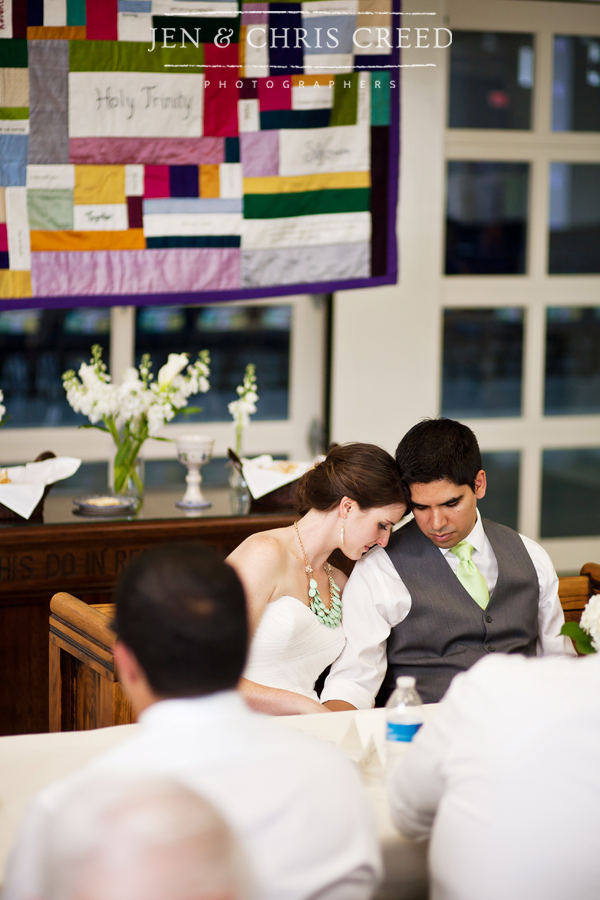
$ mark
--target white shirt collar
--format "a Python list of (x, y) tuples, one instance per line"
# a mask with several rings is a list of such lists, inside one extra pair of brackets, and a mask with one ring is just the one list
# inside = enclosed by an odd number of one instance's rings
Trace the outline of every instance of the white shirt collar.
[[(467, 542), (472, 545), (475, 551), (482, 553), (484, 549), (486, 538), (482, 523), (480, 514), (477, 508), (476, 513), (477, 519), (472, 531), (463, 539)], [(452, 548), (439, 548), (444, 556), (452, 552)]]
[(236, 690), (228, 690), (197, 697), (169, 699), (158, 701), (146, 709), (139, 717), (139, 723), (145, 726), (164, 728), (187, 719), (217, 720), (242, 715), (250, 711)]

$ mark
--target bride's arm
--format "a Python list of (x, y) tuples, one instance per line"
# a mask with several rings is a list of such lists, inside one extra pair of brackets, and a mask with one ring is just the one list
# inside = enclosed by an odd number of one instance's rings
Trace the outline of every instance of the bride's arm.
[(242, 695), (250, 707), (258, 712), (273, 715), (288, 715), (322, 713), (329, 712), (324, 706), (311, 698), (298, 693), (265, 686), (242, 678), (238, 686)]
[[(248, 537), (226, 560), (235, 570), (243, 584), (246, 596), (250, 636), (251, 640), (267, 605), (270, 600), (279, 593), (279, 585), (285, 572), (285, 550), (277, 539), (270, 534), (258, 534)], [(288, 715), (327, 712), (324, 706), (313, 699), (297, 693), (263, 685), (241, 678), (239, 685), (240, 691), (249, 705), (256, 711), (272, 715)]]

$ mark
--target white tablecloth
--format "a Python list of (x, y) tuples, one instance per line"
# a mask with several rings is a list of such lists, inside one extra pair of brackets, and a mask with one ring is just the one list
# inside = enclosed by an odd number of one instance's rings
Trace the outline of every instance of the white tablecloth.
[[(363, 756), (362, 773), (375, 810), (385, 866), (385, 880), (377, 896), (378, 900), (427, 900), (426, 845), (405, 840), (395, 830), (389, 814), (382, 772), (377, 753), (365, 764), (364, 755), (371, 739), (381, 746), (384, 723), (384, 710), (357, 711), (319, 715), (280, 717), (275, 720), (284, 727), (291, 727), (332, 743), (357, 763)], [(138, 726), (128, 725), (89, 731), (0, 737), (0, 884), (2, 879), (9, 850), (30, 798), (47, 784), (82, 767), (92, 758), (132, 735)], [(430, 708), (425, 707), (425, 714), (430, 715)]]

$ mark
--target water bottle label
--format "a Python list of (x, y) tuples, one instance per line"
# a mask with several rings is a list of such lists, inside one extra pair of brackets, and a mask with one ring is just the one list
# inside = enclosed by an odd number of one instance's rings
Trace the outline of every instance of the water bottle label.
[(390, 741), (410, 742), (423, 723), (415, 723), (411, 724), (388, 722), (386, 725), (386, 739)]

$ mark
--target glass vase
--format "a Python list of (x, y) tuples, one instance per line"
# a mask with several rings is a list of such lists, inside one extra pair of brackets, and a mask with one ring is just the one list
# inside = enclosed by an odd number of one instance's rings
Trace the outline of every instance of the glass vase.
[(228, 476), (229, 490), (229, 502), (232, 515), (245, 515), (249, 513), (252, 499), (248, 485), (241, 472), (236, 466), (232, 465)]
[(144, 484), (144, 458), (139, 454), (132, 462), (115, 465), (115, 459), (113, 456), (109, 462), (109, 486), (111, 493), (120, 496), (134, 497), (141, 500), (143, 496)]

